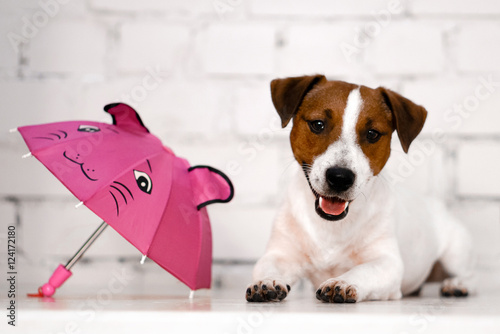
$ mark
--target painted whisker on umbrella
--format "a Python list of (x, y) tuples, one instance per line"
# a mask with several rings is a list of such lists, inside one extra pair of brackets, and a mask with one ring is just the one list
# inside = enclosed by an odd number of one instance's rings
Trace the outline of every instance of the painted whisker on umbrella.
[[(124, 201), (127, 206), (128, 203), (127, 198), (125, 193), (116, 186), (114, 185), (110, 185), (110, 188), (112, 188), (119, 192)], [(110, 190), (109, 192), (113, 198), (114, 201), (116, 206), (117, 212), (117, 216), (119, 216), (120, 209), (119, 202), (117, 198), (114, 193)], [(134, 199), (133, 195), (132, 193), (128, 187), (122, 183), (115, 181), (113, 183), (122, 187), (126, 190), (132, 199), (133, 201)]]
[(117, 200), (114, 194), (110, 191), (109, 192), (114, 200), (116, 206), (117, 212), (117, 216), (119, 216), (119, 205)]
[(125, 202), (125, 204), (128, 204), (127, 200), (125, 196), (121, 190), (116, 187), (112, 185), (110, 187), (117, 190), (121, 195), (123, 198)]
[(132, 193), (127, 186), (119, 182), (116, 181), (112, 182), (121, 186), (127, 190), (127, 191), (130, 195), (133, 200), (134, 198)]

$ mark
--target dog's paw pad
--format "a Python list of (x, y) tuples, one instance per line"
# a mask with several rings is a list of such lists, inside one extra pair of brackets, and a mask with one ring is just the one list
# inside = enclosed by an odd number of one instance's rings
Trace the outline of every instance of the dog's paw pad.
[(316, 292), (316, 298), (321, 301), (331, 303), (355, 303), (357, 300), (357, 291), (355, 287), (343, 281), (335, 280), (329, 280), (324, 282)]
[(469, 294), (468, 289), (459, 282), (458, 280), (454, 279), (446, 279), (443, 283), (443, 284), (440, 291), (441, 295), (445, 297), (467, 297)]
[(286, 298), (288, 293), (290, 290), (290, 286), (275, 280), (266, 280), (264, 281), (260, 281), (254, 284), (249, 285), (246, 291), (246, 300), (249, 302), (262, 302), (277, 301), (281, 301)]

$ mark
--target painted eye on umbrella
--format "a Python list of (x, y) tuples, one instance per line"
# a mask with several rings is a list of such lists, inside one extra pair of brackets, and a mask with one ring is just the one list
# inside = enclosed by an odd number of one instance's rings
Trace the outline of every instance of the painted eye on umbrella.
[(100, 130), (101, 129), (95, 126), (89, 125), (80, 125), (78, 129), (78, 131), (83, 132), (93, 133), (94, 132), (99, 132)]
[(134, 175), (138, 186), (140, 190), (148, 194), (151, 194), (152, 188), (152, 183), (151, 179), (147, 173), (135, 170), (134, 171)]

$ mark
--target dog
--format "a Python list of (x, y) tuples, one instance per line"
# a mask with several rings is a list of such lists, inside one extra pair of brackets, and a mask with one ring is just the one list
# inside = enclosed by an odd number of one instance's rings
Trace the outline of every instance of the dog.
[(306, 277), (317, 287), (316, 298), (322, 302), (351, 303), (367, 300), (393, 300), (416, 292), (421, 288), (436, 262), (440, 263), (449, 276), (442, 282), (441, 291), (442, 296), (462, 297), (469, 295), (474, 263), (471, 239), (465, 228), (448, 212), (443, 204), (430, 198), (420, 197), (391, 185), (384, 178), (384, 167), (390, 156), (392, 135), (395, 130), (405, 153), (424, 126), (427, 114), (425, 109), (397, 93), (382, 87), (374, 89), (341, 81), (329, 81), (322, 75), (274, 79), (271, 83), (271, 96), (284, 128), (293, 119), (290, 140), (294, 157), (300, 166), (289, 187), (288, 194), (277, 215), (265, 254), (257, 262), (253, 271), (253, 281), (246, 290), (246, 300), (250, 302), (283, 301), (289, 293), (291, 285), (301, 278)]

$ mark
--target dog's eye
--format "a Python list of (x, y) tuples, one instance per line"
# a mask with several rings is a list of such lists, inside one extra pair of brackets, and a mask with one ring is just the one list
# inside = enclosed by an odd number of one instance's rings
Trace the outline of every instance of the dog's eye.
[(370, 143), (374, 143), (378, 141), (379, 140), (381, 135), (380, 134), (378, 131), (372, 129), (367, 132), (367, 139)]
[(313, 133), (317, 134), (321, 133), (325, 129), (325, 125), (323, 121), (319, 120), (314, 120), (312, 121), (308, 121), (308, 124), (310, 129)]

